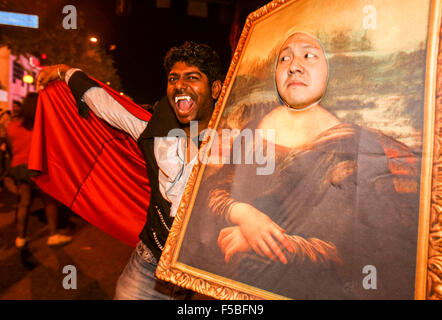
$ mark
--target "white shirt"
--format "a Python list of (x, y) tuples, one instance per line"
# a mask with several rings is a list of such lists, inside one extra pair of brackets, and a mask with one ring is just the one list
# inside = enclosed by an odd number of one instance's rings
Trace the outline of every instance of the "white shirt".
[[(193, 166), (197, 158), (196, 154), (191, 161), (186, 164), (184, 147), (185, 138), (169, 137), (155, 137), (154, 144), (154, 152), (159, 168), (159, 185), (160, 191), (164, 198), (171, 203), (170, 216), (175, 216), (188, 179), (192, 171)], [(125, 132), (137, 141), (147, 126), (148, 122), (137, 118), (128, 111), (101, 87), (93, 87), (86, 91), (82, 99), (96, 116), (110, 124), (112, 126)], [(72, 68), (67, 71), (65, 77), (65, 81), (67, 84), (73, 73), (80, 70)]]

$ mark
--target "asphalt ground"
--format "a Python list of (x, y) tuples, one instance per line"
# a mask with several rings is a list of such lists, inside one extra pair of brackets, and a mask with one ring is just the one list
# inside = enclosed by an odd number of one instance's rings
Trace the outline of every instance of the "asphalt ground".
[[(73, 236), (73, 241), (65, 246), (54, 248), (46, 246), (49, 231), (39, 198), (34, 200), (28, 225), (28, 235), (30, 241), (26, 250), (17, 250), (15, 243), (16, 232), (15, 225), (15, 211), (17, 200), (17, 196), (3, 187), (0, 192), (0, 300), (107, 300), (113, 298), (116, 282), (129, 259), (133, 248), (108, 235), (91, 225), (80, 217), (63, 206), (60, 210), (59, 226), (61, 233)], [(74, 273), (76, 269), (76, 290), (74, 287)], [(68, 267), (63, 274), (64, 266), (74, 266)]]

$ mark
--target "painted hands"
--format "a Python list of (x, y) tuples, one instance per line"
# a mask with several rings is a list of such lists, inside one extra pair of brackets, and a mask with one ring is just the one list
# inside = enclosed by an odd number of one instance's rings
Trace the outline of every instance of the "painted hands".
[(232, 227), (228, 227), (221, 230), (218, 239), (218, 245), (221, 249), (225, 256), (225, 261), (228, 263), (231, 257), (236, 253), (241, 252), (245, 252), (251, 250), (251, 247), (241, 232), (240, 228), (237, 225)]
[(231, 222), (237, 225), (237, 227), (231, 227), (221, 230), (218, 240), (218, 244), (225, 255), (226, 262), (228, 262), (234, 253), (248, 251), (252, 249), (261, 256), (267, 257), (275, 261), (279, 260), (286, 265), (288, 261), (277, 242), (283, 245), (289, 252), (293, 253), (294, 249), (285, 235), (285, 231), (265, 214), (248, 204), (244, 203), (237, 203), (231, 208), (230, 218)]

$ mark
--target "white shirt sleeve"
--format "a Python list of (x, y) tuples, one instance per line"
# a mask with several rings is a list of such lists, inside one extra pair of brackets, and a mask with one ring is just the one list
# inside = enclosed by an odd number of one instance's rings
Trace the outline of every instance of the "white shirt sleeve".
[[(88, 106), (96, 116), (110, 124), (110, 125), (127, 133), (135, 140), (137, 140), (147, 126), (147, 122), (136, 117), (129, 112), (101, 87), (93, 87), (86, 91), (82, 99)], [(65, 82), (67, 83), (74, 72), (81, 70), (72, 68), (67, 71), (65, 75)]]

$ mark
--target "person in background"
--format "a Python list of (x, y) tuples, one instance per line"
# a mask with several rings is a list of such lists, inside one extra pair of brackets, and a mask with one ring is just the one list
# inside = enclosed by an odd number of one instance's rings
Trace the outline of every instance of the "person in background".
[[(0, 178), (3, 182), (3, 180), (7, 172), (8, 166), (8, 160), (6, 142), (6, 129), (8, 125), (11, 120), (11, 114), (10, 110), (6, 109), (0, 109)], [(14, 101), (15, 105), (16, 101)]]
[(32, 137), (33, 128), (38, 98), (38, 93), (29, 93), (25, 98), (21, 107), (18, 111), (16, 118), (11, 121), (7, 128), (7, 143), (11, 151), (12, 156), (11, 165), (11, 174), (14, 180), (19, 199), (16, 212), (17, 234), (15, 244), (18, 249), (24, 248), (28, 242), (26, 235), (32, 197), (34, 194), (40, 196), (44, 203), (46, 216), (49, 228), (49, 237), (47, 241), (47, 245), (52, 246), (57, 246), (69, 243), (73, 239), (69, 236), (58, 233), (58, 202), (54, 199), (36, 187), (31, 178), (31, 172), (28, 170), (27, 165)]
[(11, 116), (14, 117), (18, 115), (22, 106), (22, 103), (20, 101), (16, 100), (14, 100), (12, 106), (12, 112)]

